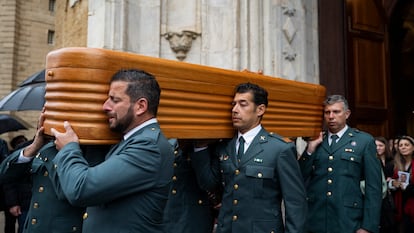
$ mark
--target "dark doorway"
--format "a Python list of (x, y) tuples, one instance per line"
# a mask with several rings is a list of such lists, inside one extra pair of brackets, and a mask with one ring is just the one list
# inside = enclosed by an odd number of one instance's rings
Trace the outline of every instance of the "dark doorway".
[(398, 1), (393, 10), (390, 19), (389, 35), (390, 41), (390, 53), (392, 101), (394, 108), (393, 114), (394, 130), (395, 135), (403, 135), (407, 134), (413, 136), (414, 134), (414, 1)]

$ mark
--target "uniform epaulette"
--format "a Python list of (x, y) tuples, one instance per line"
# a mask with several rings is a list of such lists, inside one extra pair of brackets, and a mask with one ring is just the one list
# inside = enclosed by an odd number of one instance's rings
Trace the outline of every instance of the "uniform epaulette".
[(273, 132), (269, 132), (269, 135), (280, 140), (281, 141), (285, 142), (286, 143), (290, 143), (293, 141), (289, 139), (290, 138), (284, 137), (283, 137)]

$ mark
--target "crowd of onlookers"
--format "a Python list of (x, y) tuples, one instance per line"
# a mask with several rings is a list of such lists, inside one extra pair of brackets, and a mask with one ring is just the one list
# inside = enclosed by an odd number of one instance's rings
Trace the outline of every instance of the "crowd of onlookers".
[(377, 155), (381, 162), (383, 170), (387, 183), (387, 194), (383, 200), (381, 222), (381, 232), (386, 233), (412, 232), (414, 228), (414, 163), (413, 159), (414, 153), (414, 139), (410, 136), (401, 136), (388, 140), (383, 137), (376, 137), (375, 142), (377, 146)]

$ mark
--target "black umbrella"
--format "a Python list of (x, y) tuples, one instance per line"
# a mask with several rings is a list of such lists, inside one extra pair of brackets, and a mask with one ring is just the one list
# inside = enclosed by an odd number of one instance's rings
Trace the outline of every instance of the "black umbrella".
[(21, 87), (28, 85), (34, 84), (37, 83), (45, 82), (45, 69), (42, 70), (37, 72), (28, 77), (28, 78), (18, 85)]
[(15, 131), (23, 129), (27, 129), (31, 126), (29, 124), (25, 122), (21, 119), (15, 116), (13, 116), (6, 114), (0, 114), (0, 134), (2, 134), (8, 132)]
[(45, 90), (46, 82), (30, 84), (21, 87), (15, 90), (0, 100), (0, 111), (13, 111), (34, 110), (42, 110), (43, 106), (45, 102)]

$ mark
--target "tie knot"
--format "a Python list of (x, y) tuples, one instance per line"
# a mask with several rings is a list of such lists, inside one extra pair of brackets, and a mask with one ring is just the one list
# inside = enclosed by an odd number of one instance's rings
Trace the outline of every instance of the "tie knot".
[(245, 143), (245, 141), (242, 135), (240, 138), (239, 136), (239, 143)]
[(340, 137), (338, 135), (334, 134), (332, 136), (331, 134), (331, 138), (334, 142), (335, 141)]

